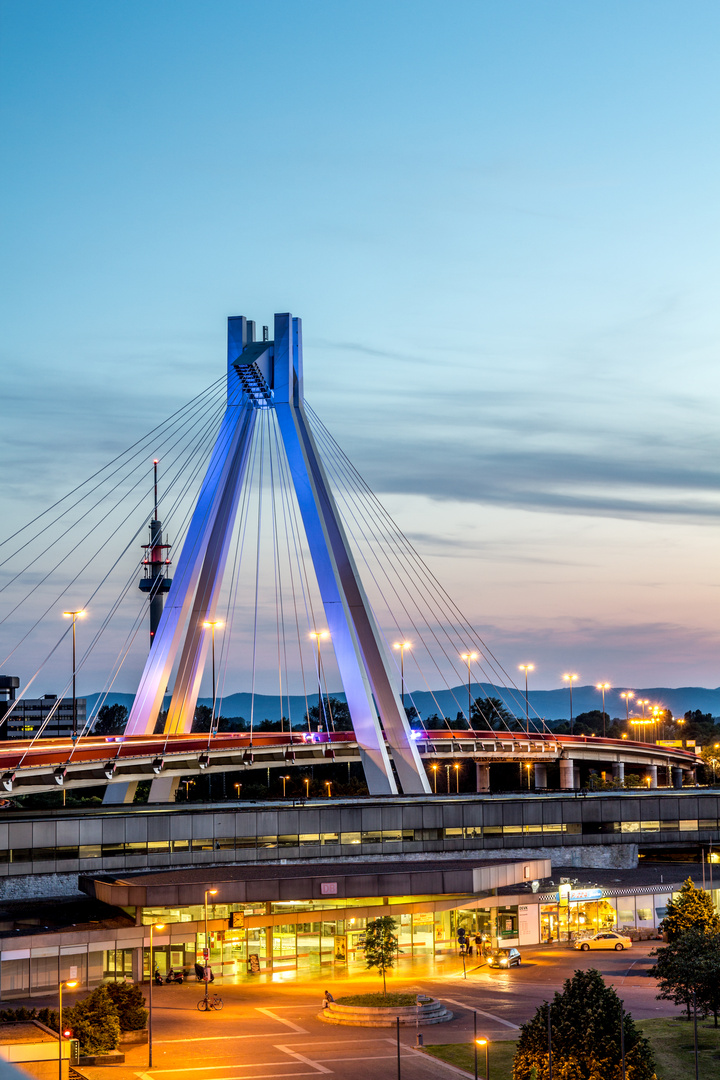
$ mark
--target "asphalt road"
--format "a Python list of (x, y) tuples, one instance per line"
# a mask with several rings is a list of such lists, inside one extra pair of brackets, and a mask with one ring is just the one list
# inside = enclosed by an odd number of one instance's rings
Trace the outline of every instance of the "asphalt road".
[[(147, 1066), (147, 1046), (128, 1050), (125, 1066), (82, 1068), (89, 1080), (276, 1080), (295, 1077), (341, 1077), (345, 1080), (397, 1080), (397, 1051), (394, 1029), (362, 1029), (327, 1025), (318, 1018), (322, 993), (326, 986), (339, 996), (350, 991), (350, 983), (335, 985), (329, 976), (324, 982), (285, 981), (271, 984), (246, 983), (216, 987), (225, 1002), (222, 1012), (198, 1013), (196, 1005), (203, 991), (196, 983), (158, 988), (154, 992), (154, 1068)], [(643, 943), (626, 952), (578, 952), (563, 948), (523, 952), (523, 965), (508, 971), (469, 968), (464, 979), (461, 962), (448, 965), (452, 970), (440, 977), (392, 977), (391, 988), (428, 993), (443, 1000), (454, 1013), (453, 1021), (421, 1029), (426, 1043), (470, 1041), (473, 1029), (473, 1011), (477, 1011), (479, 1033), (494, 1041), (515, 1036), (518, 1027), (579, 968), (596, 967), (616, 989), (635, 1018), (675, 1015), (678, 1010), (668, 1003), (655, 1000), (655, 982), (646, 975), (652, 963), (649, 953), (656, 943)], [(417, 1051), (415, 1027), (401, 1028), (401, 1080), (435, 1080), (459, 1075), (457, 1071)], [(370, 975), (352, 979), (353, 992), (379, 989), (379, 977)]]

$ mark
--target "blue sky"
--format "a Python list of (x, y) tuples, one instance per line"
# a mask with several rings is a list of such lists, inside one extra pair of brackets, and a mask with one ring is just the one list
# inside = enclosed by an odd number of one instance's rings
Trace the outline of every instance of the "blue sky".
[(225, 316), (238, 312), (270, 324), (275, 310), (304, 317), (308, 398), (508, 668), (533, 658), (538, 686), (552, 687), (569, 667), (591, 682), (718, 685), (718, 302), (718, 6), (713, 3), (367, 2), (6, 2), (1, 24), (2, 210), (3, 513), (9, 526), (22, 521), (222, 373)]

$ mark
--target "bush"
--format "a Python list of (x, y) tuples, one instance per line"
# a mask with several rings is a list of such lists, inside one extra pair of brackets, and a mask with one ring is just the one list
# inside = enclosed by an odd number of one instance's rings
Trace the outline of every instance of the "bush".
[(118, 1013), (121, 1032), (143, 1030), (146, 1026), (148, 1018), (148, 1011), (145, 1007), (145, 998), (140, 987), (130, 983), (113, 981), (105, 984), (108, 994)]
[(117, 1010), (111, 998), (106, 985), (102, 985), (93, 990), (87, 997), (73, 1006), (63, 1010), (63, 1026), (70, 1029), (74, 1038), (79, 1040), (81, 1054), (103, 1053), (117, 1049), (120, 1037), (120, 1024)]

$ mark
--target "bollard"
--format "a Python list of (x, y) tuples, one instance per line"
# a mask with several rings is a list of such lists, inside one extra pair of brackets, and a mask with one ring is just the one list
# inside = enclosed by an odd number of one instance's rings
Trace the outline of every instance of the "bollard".
[(417, 1036), (417, 1040), (416, 1045), (419, 1047), (423, 1047), (424, 1044), (423, 1039), (423, 1034), (418, 1032)]

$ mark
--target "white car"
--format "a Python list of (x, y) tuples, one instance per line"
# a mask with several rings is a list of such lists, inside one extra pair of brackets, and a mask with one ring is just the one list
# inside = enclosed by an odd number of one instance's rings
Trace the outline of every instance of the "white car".
[(575, 948), (584, 951), (592, 949), (613, 949), (620, 951), (632, 947), (632, 939), (614, 931), (600, 931), (592, 936), (575, 942)]

